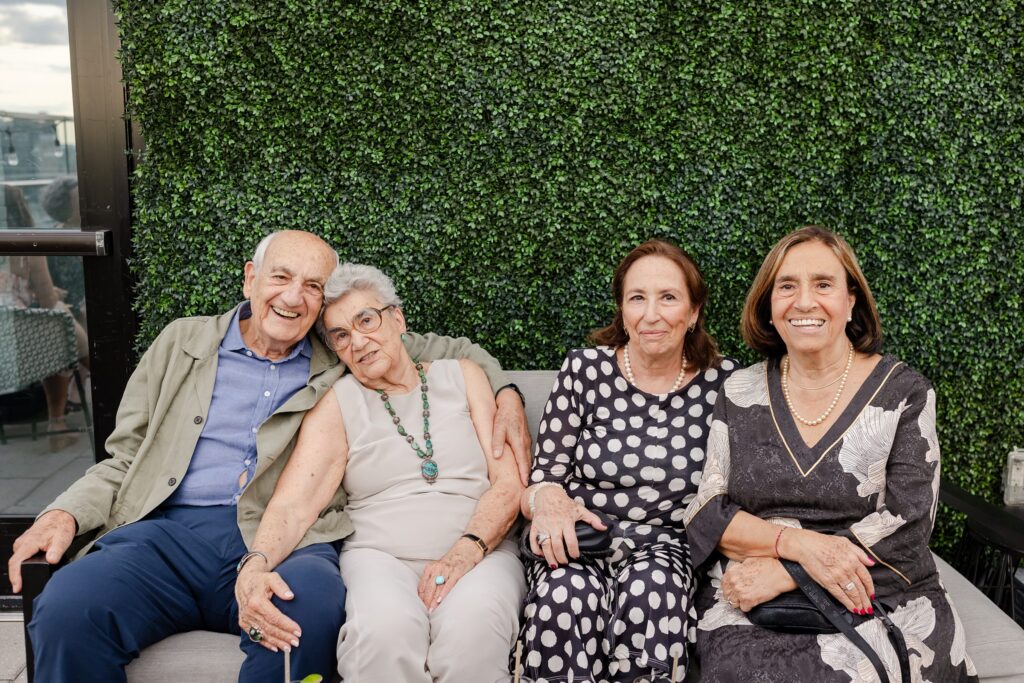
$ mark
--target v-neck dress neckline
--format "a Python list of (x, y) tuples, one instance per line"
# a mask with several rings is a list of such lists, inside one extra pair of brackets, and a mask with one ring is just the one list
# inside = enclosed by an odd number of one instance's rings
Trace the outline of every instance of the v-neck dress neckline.
[(855, 424), (860, 415), (886, 383), (894, 370), (903, 363), (890, 355), (884, 355), (879, 361), (835, 421), (821, 438), (812, 447), (806, 443), (786, 402), (781, 387), (781, 375), (779, 362), (765, 362), (766, 384), (769, 397), (769, 406), (775, 427), (794, 464), (803, 477), (807, 477), (842, 440), (847, 431)]

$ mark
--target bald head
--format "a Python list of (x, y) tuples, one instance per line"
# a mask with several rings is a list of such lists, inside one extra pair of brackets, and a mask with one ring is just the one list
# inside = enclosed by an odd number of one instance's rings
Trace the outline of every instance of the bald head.
[(323, 301), (323, 287), (338, 262), (338, 255), (320, 237), (304, 231), (279, 231), (265, 238), (256, 249), (253, 260), (246, 264), (243, 290), (250, 303), (251, 316), (239, 322), (247, 347), (264, 357), (274, 360), (287, 356), (293, 347), (306, 336), (319, 314)]
[(279, 236), (304, 236), (311, 239), (306, 243), (311, 247), (316, 243), (329, 250), (333, 257), (332, 270), (339, 265), (340, 260), (336, 252), (327, 245), (321, 238), (308, 232), (292, 230), (273, 231), (260, 241), (255, 250), (251, 260), (256, 270), (260, 270), (270, 244)]

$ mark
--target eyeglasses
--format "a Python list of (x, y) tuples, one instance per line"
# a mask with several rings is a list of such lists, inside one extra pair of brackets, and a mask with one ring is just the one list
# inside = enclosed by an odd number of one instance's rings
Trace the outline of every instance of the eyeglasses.
[(384, 311), (396, 307), (393, 305), (389, 305), (379, 309), (370, 307), (363, 309), (352, 318), (350, 328), (344, 328), (340, 327), (331, 329), (326, 332), (326, 341), (331, 348), (336, 351), (343, 351), (351, 345), (351, 331), (356, 330), (363, 334), (369, 334), (379, 329), (382, 324), (382, 315)]

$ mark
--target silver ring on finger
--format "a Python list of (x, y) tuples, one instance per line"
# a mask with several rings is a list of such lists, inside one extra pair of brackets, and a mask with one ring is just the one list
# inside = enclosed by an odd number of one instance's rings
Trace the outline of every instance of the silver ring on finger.
[(253, 625), (248, 629), (247, 633), (251, 641), (256, 643), (260, 643), (264, 638), (261, 630), (257, 626)]
[(847, 592), (853, 592), (855, 589), (855, 584), (852, 580), (844, 586), (844, 590)]
[(550, 534), (543, 532), (539, 532), (536, 537), (538, 545), (542, 545), (550, 540)]

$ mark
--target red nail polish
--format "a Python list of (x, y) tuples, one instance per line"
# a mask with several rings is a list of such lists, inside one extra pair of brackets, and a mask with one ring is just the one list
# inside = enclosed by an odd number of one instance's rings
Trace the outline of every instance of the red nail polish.
[(551, 564), (550, 563), (549, 568), (553, 570), (557, 568), (557, 565), (555, 564)]
[(875, 600), (876, 598), (876, 596), (873, 592), (871, 596), (870, 596), (872, 600)]
[(869, 607), (867, 611), (869, 613), (867, 614), (873, 615), (873, 607)]

